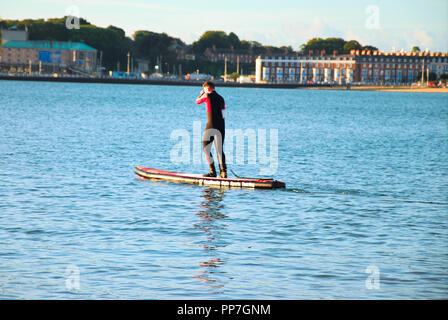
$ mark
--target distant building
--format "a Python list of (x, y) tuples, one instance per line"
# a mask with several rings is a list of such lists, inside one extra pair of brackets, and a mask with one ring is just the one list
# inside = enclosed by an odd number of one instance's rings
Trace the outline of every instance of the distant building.
[(17, 27), (13, 26), (8, 29), (3, 29), (1, 30), (2, 38), (2, 42), (1, 40), (2, 45), (7, 42), (10, 41), (27, 41), (28, 39), (28, 35), (29, 35), (27, 30), (19, 30)]
[(175, 50), (177, 56), (177, 60), (182, 61), (180, 60), (195, 61), (196, 59), (196, 57), (191, 46), (177, 46), (175, 49)]
[(448, 74), (448, 60), (447, 56), (448, 55), (436, 53), (440, 55), (436, 55), (430, 56), (429, 61), (429, 71), (435, 73), (439, 79), (442, 74)]
[(363, 83), (375, 83), (379, 82), (390, 83), (407, 84), (421, 80), (421, 73), (435, 72), (439, 78), (442, 73), (448, 73), (448, 57), (445, 53), (424, 51), (426, 52), (406, 52), (403, 50), (398, 52), (364, 51), (357, 50), (351, 53), (357, 61), (358, 69), (357, 67), (356, 81)]
[(45, 41), (38, 40), (26, 41), (21, 41), (11, 40), (2, 44), (2, 53), (0, 63), (4, 66), (13, 66), (15, 67), (33, 65), (31, 66), (39, 65), (40, 68), (52, 70), (63, 68), (70, 68), (74, 70), (80, 70), (90, 72), (96, 70), (97, 58), (97, 50), (83, 43), (75, 42)]
[(212, 48), (207, 48), (204, 52), (204, 57), (209, 61), (213, 62), (224, 61), (227, 57), (227, 61), (231, 63), (237, 63), (239, 59), (239, 63), (254, 63), (258, 55), (252, 54), (248, 51), (244, 50), (224, 49), (217, 49), (214, 47)]
[(328, 83), (332, 82), (341, 83), (353, 82), (355, 71), (355, 60), (349, 55), (342, 55), (338, 56), (291, 56), (269, 57), (258, 57), (256, 61), (255, 78), (257, 83), (264, 82), (275, 82), (318, 83), (323, 82)]
[(338, 55), (326, 55), (322, 53), (314, 56), (310, 51), (308, 55), (302, 53), (297, 56), (265, 57), (259, 56), (256, 61), (256, 82), (285, 82), (308, 83), (337, 83), (341, 84), (354, 82), (370, 84), (408, 84), (420, 80), (421, 72), (435, 72), (439, 78), (442, 73), (448, 73), (448, 58), (446, 54), (437, 52), (433, 53), (425, 52), (387, 52), (363, 50), (352, 50), (350, 54)]
[(143, 73), (148, 71), (149, 69), (149, 60), (141, 59), (136, 59), (137, 66), (136, 71), (138, 73)]

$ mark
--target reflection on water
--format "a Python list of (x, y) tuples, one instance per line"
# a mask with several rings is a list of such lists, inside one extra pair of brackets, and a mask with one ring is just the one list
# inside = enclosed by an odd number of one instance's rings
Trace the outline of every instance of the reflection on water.
[(227, 245), (221, 241), (221, 235), (226, 226), (225, 224), (219, 222), (218, 220), (223, 220), (228, 217), (220, 211), (224, 206), (222, 202), (224, 198), (225, 190), (221, 189), (205, 188), (202, 194), (203, 199), (201, 202), (197, 215), (200, 219), (200, 222), (194, 225), (193, 227), (204, 232), (205, 239), (201, 241), (201, 246), (207, 256), (206, 261), (200, 261), (199, 264), (203, 269), (201, 270), (199, 275), (193, 276), (201, 282), (205, 283), (210, 293), (221, 293), (220, 289), (224, 286), (217, 276), (218, 274), (222, 274), (226, 273), (219, 270), (219, 268), (225, 263), (219, 256), (219, 248)]

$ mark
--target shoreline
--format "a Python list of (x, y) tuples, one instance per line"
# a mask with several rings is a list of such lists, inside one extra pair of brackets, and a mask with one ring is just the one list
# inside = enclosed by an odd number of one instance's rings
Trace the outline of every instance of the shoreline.
[[(100, 78), (78, 77), (63, 77), (41, 76), (12, 76), (0, 75), (0, 80), (23, 81), (34, 81), (57, 82), (93, 83), (120, 84), (156, 85), (181, 86), (197, 86), (201, 87), (204, 82), (203, 80), (199, 81), (195, 80), (165, 80), (143, 79), (110, 78)], [(266, 88), (289, 89), (312, 88), (329, 88), (334, 85), (328, 84), (310, 84), (288, 83), (280, 83), (276, 84), (266, 83), (250, 83), (228, 82), (215, 82), (216, 86), (223, 87), (254, 88)]]
[(350, 88), (342, 87), (318, 88), (305, 88), (311, 90), (318, 90), (316, 89), (325, 90), (341, 90), (365, 91), (388, 92), (409, 92), (432, 93), (448, 93), (448, 88), (427, 87), (425, 86), (421, 87), (399, 86), (368, 86), (363, 85), (359, 86), (351, 86)]
[[(368, 91), (387, 92), (410, 92), (433, 93), (448, 93), (448, 88), (426, 87), (394, 86), (382, 86), (374, 85), (370, 86), (364, 85), (352, 85), (348, 87), (345, 85), (323, 84), (310, 84), (288, 83), (250, 83), (228, 82), (215, 82), (218, 87), (251, 88), (293, 89), (320, 90)], [(0, 75), (0, 80), (23, 81), (65, 82), (86, 83), (124, 84), (153, 85), (189, 86), (201, 86), (204, 81), (188, 80), (164, 80), (142, 79), (108, 78), (71, 77), (34, 76), (14, 76)]]

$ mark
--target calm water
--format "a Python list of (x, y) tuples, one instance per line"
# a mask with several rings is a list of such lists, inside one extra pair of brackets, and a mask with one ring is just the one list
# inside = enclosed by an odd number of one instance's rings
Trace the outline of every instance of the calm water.
[[(278, 129), (278, 170), (274, 177), (287, 183), (286, 190), (265, 191), (232, 189), (224, 190), (188, 185), (138, 180), (132, 171), (135, 165), (201, 173), (208, 171), (205, 164), (174, 164), (169, 159), (174, 144), (169, 135), (176, 129), (193, 130), (193, 121), (201, 120), (205, 126), (205, 109), (193, 103), (200, 87), (184, 87), (21, 82), (0, 81), (0, 299), (408, 299), (448, 298), (448, 94), (245, 89), (225, 88), (217, 89), (227, 101), (227, 128)], [(260, 164), (231, 164), (238, 175), (255, 176)]]

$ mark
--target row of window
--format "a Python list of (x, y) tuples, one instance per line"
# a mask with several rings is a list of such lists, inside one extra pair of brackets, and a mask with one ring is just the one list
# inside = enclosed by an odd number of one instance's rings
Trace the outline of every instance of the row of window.
[(321, 68), (319, 67), (327, 68), (331, 68), (331, 64), (332, 65), (336, 68), (344, 68), (349, 67), (347, 68), (352, 68), (353, 64), (351, 63), (321, 63), (301, 62), (303, 63), (297, 62), (299, 63), (293, 62), (282, 62), (284, 63), (278, 62), (273, 62), (269, 63), (265, 64), (269, 67), (273, 66), (286, 67), (300, 67), (300, 66), (304, 68)]
[[(263, 71), (264, 74), (267, 74), (272, 73), (270, 74), (279, 73), (283, 73), (283, 71), (291, 73), (298, 74), (301, 72), (304, 74), (309, 74), (313, 73), (318, 74), (324, 74), (324, 70), (322, 69), (309, 69), (289, 68), (282, 69), (284, 68), (264, 68)], [(334, 69), (336, 70), (340, 70), (342, 74), (345, 74), (346, 70), (347, 69)], [(346, 72), (350, 74), (350, 71)]]
[[(350, 60), (353, 58), (346, 56), (348, 57), (342, 57), (322, 56), (309, 56), (311, 57), (302, 58), (298, 58), (301, 60), (306, 60), (310, 61), (317, 60), (324, 60), (339, 61)], [(266, 57), (262, 57), (262, 60), (277, 60), (281, 61), (282, 60), (286, 60), (297, 59), (294, 55), (294, 57), (290, 56), (291, 57), (285, 56), (275, 56), (271, 57), (267, 56)]]
[[(300, 58), (297, 60), (307, 60), (311, 61), (316, 60), (329, 60), (333, 61), (346, 60), (351, 60), (355, 59), (364, 62), (390, 61), (393, 62), (411, 62), (417, 60), (425, 60), (425, 62), (440, 63), (448, 63), (448, 57), (423, 57), (419, 56), (399, 57), (393, 56), (371, 57), (373, 56), (365, 57), (366, 56), (360, 57), (359, 56), (353, 57), (348, 56), (346, 57), (319, 56), (312, 57)], [(276, 57), (263, 57), (262, 60), (290, 60), (295, 58), (293, 57), (280, 56)]]
[[(250, 63), (254, 61), (253, 59), (243, 58), (245, 59), (240, 58), (240, 62), (246, 63)], [(224, 59), (219, 59), (215, 57), (216, 58), (211, 58), (208, 60), (215, 62), (220, 61), (224, 61)], [(235, 62), (237, 61), (237, 58), (229, 58), (228, 61)]]
[(255, 57), (250, 55), (245, 55), (225, 54), (212, 54), (213, 57), (216, 57), (224, 59), (225, 57), (230, 58), (234, 58), (236, 59), (239, 55), (240, 59), (245, 59), (243, 58), (250, 59), (255, 59)]
[[(369, 69), (364, 69), (365, 68), (361, 69), (361, 71), (362, 74), (383, 74), (394, 74), (392, 73), (400, 74), (405, 73), (404, 70), (398, 70), (395, 72), (392, 70), (385, 70), (373, 69), (375, 70)], [(406, 73), (414, 73), (416, 74), (420, 72), (418, 70), (412, 71), (414, 70), (410, 70)]]
[[(27, 52), (26, 54), (22, 54), (23, 59), (24, 58), (28, 58), (29, 59), (33, 58), (33, 56), (36, 58), (40, 57), (39, 56), (39, 54), (34, 54), (34, 55)], [(12, 55), (9, 51), (5, 53), (5, 56), (9, 57), (13, 56), (17, 57), (17, 55)], [(18, 59), (22, 58), (19, 55)]]
[(379, 61), (381, 62), (385, 61), (396, 62), (413, 62), (418, 59), (419, 60), (423, 60), (428, 63), (432, 62), (433, 63), (448, 63), (448, 58), (442, 57), (444, 58), (431, 58), (419, 57), (415, 56), (417, 57), (399, 58), (371, 58), (373, 57), (367, 58), (361, 58), (360, 60), (363, 62), (371, 62), (371, 61), (375, 62)]
[(327, 77), (316, 75), (305, 75), (301, 77), (300, 75), (268, 75), (263, 77), (263, 80), (267, 80), (269, 81), (282, 79), (285, 80), (292, 80), (301, 81), (312, 80), (317, 81), (315, 80), (326, 81), (337, 81), (345, 79), (347, 79), (351, 81), (353, 80), (353, 76), (352, 75), (336, 77), (334, 79), (331, 77)]
[(362, 64), (360, 65), (364, 68), (397, 68), (407, 68), (411, 69), (415, 68), (415, 69), (423, 67), (421, 66), (423, 65), (415, 64), (404, 65), (402, 64), (392, 64), (386, 63), (388, 64)]
[[(401, 64), (397, 64), (393, 63), (393, 64), (388, 63), (386, 64), (382, 63), (370, 64), (365, 64), (361, 64), (361, 68), (382, 68), (391, 69), (389, 68), (396, 69), (394, 68), (403, 69), (421, 69), (423, 65), (419, 64), (407, 64), (409, 65)], [(352, 63), (333, 64), (333, 66), (329, 63), (325, 64), (321, 63), (302, 63), (301, 66), (303, 68), (347, 68), (352, 68)], [(300, 67), (300, 63), (287, 62), (281, 63), (276, 63), (272, 62), (265, 65), (267, 67)], [(441, 66), (442, 65), (433, 66), (433, 68), (448, 70), (448, 64)]]
[[(374, 59), (373, 57), (353, 58), (357, 61), (364, 62), (390, 62), (394, 63), (395, 62), (412, 63), (424, 61), (426, 63), (448, 63), (448, 57), (431, 58), (419, 57), (414, 57), (403, 58), (389, 57), (387, 58), (383, 57), (379, 58), (375, 57)], [(307, 61), (320, 60), (328, 60), (337, 63), (341, 60), (352, 60), (354, 59), (349, 57), (345, 57), (342, 59), (336, 59), (329, 57), (311, 57), (313, 58), (302, 59)], [(292, 60), (295, 58), (281, 57), (274, 58), (265, 57), (263, 62), (267, 63), (271, 62), (265, 60), (276, 60), (272, 63), (280, 63), (285, 60)], [(303, 60), (298, 60), (294, 63), (299, 63)]]

